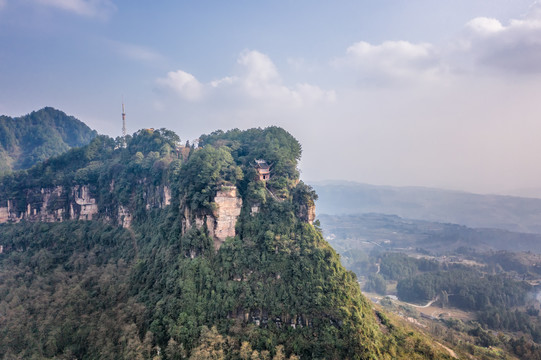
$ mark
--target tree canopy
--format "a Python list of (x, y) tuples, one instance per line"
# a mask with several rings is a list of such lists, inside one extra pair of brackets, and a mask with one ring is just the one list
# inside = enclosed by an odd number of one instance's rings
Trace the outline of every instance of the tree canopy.
[(82, 122), (71, 116), (50, 107), (46, 107), (40, 110), (21, 117), (13, 118), (5, 116), (0, 116), (0, 175), (13, 170), (26, 169), (39, 162), (60, 154), (71, 148), (87, 145), (97, 135), (96, 131), (92, 130)]
[[(301, 152), (300, 144), (283, 129), (272, 127), (267, 129), (235, 130), (202, 136), (199, 148), (190, 149), (188, 158), (181, 156), (179, 137), (167, 130), (141, 130), (124, 140), (98, 136), (86, 147), (74, 149), (24, 171), (5, 176), (0, 184), (1, 196), (18, 199), (39, 196), (40, 187), (88, 185), (98, 202), (101, 221), (82, 222), (72, 221), (57, 224), (25, 223), (0, 225), (0, 242), (6, 249), (0, 256), (0, 335), (0, 358), (46, 358), (235, 359), (242, 358), (261, 359), (357, 359), (448, 358), (444, 353), (414, 332), (403, 330), (381, 314), (376, 317), (368, 300), (362, 295), (355, 275), (343, 267), (337, 254), (324, 239), (320, 230), (299, 216), (299, 210), (313, 205), (317, 196), (311, 187), (299, 181), (297, 165)], [(244, 204), (236, 225), (236, 236), (229, 237), (217, 252), (206, 224), (185, 228), (185, 210), (203, 214), (212, 213), (214, 195), (224, 187), (237, 187)], [(154, 188), (165, 185), (173, 188), (171, 206), (153, 208), (146, 206)], [(126, 205), (135, 215), (130, 230), (111, 225), (112, 209), (120, 205)], [(265, 183), (256, 179), (252, 165), (253, 159), (264, 159), (271, 164), (274, 178)], [(251, 211), (254, 204), (258, 204), (258, 212)]]

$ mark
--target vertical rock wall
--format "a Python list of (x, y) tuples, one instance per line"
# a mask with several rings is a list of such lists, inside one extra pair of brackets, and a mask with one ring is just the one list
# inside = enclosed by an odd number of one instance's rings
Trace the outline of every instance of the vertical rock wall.
[(118, 222), (121, 226), (125, 228), (129, 228), (131, 225), (133, 218), (128, 208), (121, 205), (119, 205), (118, 210)]
[(60, 186), (53, 188), (42, 188), (38, 191), (28, 193), (29, 198), (35, 199), (32, 201), (28, 200), (24, 205), (24, 210), (22, 211), (14, 206), (14, 202), (10, 199), (6, 200), (5, 207), (0, 207), (0, 223), (13, 222), (18, 222), (22, 220), (33, 221), (53, 222), (62, 221), (66, 218), (64, 207), (67, 201), (64, 195), (64, 189)]
[(75, 203), (79, 207), (72, 214), (72, 219), (85, 220), (92, 220), (94, 216), (98, 214), (98, 205), (95, 198), (91, 197), (89, 187), (85, 185), (81, 186), (76, 186), (72, 188), (72, 193)]
[(316, 212), (315, 205), (310, 205), (307, 204), (299, 206), (297, 215), (301, 220), (306, 222), (310, 224), (313, 224), (313, 220), (314, 222), (316, 216)]
[[(130, 227), (133, 219), (133, 210), (128, 206), (118, 205), (118, 212), (112, 216), (99, 213), (99, 206), (97, 198), (93, 196), (89, 185), (77, 185), (67, 189), (61, 186), (26, 191), (26, 199), (16, 202), (8, 198), (0, 208), (0, 223), (26, 221), (59, 222), (69, 219), (78, 220), (95, 220), (99, 217), (102, 221), (112, 221), (124, 227)], [(171, 203), (171, 193), (168, 185), (154, 187), (148, 185), (145, 191), (146, 208), (163, 208)], [(114, 182), (109, 186), (114, 190)]]
[(182, 233), (184, 234), (194, 226), (199, 229), (205, 224), (209, 234), (213, 239), (214, 243), (214, 247), (217, 251), (225, 241), (227, 237), (233, 237), (236, 235), (235, 228), (237, 220), (240, 215), (242, 207), (242, 199), (237, 196), (237, 188), (233, 186), (224, 186), (215, 196), (214, 201), (216, 208), (212, 214), (193, 216), (187, 205), (183, 205)]
[(5, 223), (9, 221), (9, 208), (7, 207), (0, 207), (0, 223)]
[(218, 207), (214, 213), (215, 225), (213, 237), (214, 239), (214, 246), (216, 250), (223, 244), (227, 237), (235, 237), (235, 228), (237, 220), (240, 215), (242, 206), (242, 199), (237, 196), (237, 191), (236, 187), (225, 187), (217, 193), (214, 201)]

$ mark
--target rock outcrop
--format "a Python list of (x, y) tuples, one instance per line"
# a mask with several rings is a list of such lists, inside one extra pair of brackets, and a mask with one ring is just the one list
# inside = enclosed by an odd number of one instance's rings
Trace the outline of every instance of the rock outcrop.
[(235, 236), (235, 228), (237, 220), (241, 212), (242, 204), (242, 199), (237, 196), (237, 187), (223, 187), (217, 194), (214, 201), (218, 208), (214, 211), (215, 225), (213, 237), (214, 239), (214, 245), (215, 249), (219, 249), (227, 237), (231, 237)]
[(9, 221), (10, 214), (9, 207), (9, 206), (5, 207), (0, 207), (0, 223), (5, 223)]
[(165, 185), (157, 186), (146, 185), (144, 190), (143, 197), (145, 201), (147, 209), (154, 208), (164, 208), (171, 203), (171, 192), (169, 186)]
[(38, 191), (28, 192), (26, 202), (19, 204), (15, 204), (14, 200), (8, 199), (5, 203), (6, 206), (0, 207), (0, 223), (13, 222), (18, 222), (22, 220), (35, 221), (52, 222), (63, 221), (65, 218), (65, 208), (63, 207), (67, 202), (63, 187), (59, 186), (53, 188), (42, 188)]
[[(115, 203), (112, 208), (118, 211), (104, 209), (101, 214), (99, 200), (93, 193), (93, 189), (88, 185), (76, 185), (70, 188), (59, 186), (52, 188), (30, 189), (25, 191), (25, 199), (10, 199), (4, 200), (4, 206), (0, 206), (0, 223), (27, 221), (36, 222), (60, 222), (66, 220), (99, 220), (116, 223), (124, 227), (130, 227), (133, 220), (133, 209), (126, 205)], [(171, 195), (169, 187), (165, 185), (160, 186), (146, 186), (143, 196), (147, 209), (154, 208), (163, 208), (171, 203)], [(110, 186), (114, 188), (114, 183)]]
[(118, 224), (125, 228), (130, 228), (131, 224), (133, 220), (133, 217), (131, 213), (128, 208), (121, 205), (119, 205), (118, 210)]
[(211, 236), (214, 242), (214, 247), (217, 251), (228, 237), (233, 237), (236, 235), (235, 228), (237, 220), (240, 215), (242, 207), (242, 198), (237, 195), (237, 188), (234, 186), (224, 186), (217, 193), (214, 199), (216, 207), (212, 214), (197, 215), (193, 215), (189, 208), (184, 204), (182, 227), (182, 233), (184, 234), (194, 226), (200, 228), (206, 225), (209, 236)]
[(252, 204), (250, 208), (250, 214), (253, 216), (257, 214), (258, 212), (259, 214), (260, 208), (260, 204)]
[(315, 205), (312, 205), (304, 204), (299, 206), (298, 213), (296, 214), (301, 220), (306, 222), (310, 224), (312, 224), (315, 219), (316, 215), (316, 210)]
[(92, 220), (98, 213), (98, 205), (95, 198), (91, 197), (89, 188), (86, 184), (82, 186), (74, 186), (72, 189), (72, 194), (76, 209), (74, 210), (73, 202), (70, 205), (70, 219), (87, 220)]

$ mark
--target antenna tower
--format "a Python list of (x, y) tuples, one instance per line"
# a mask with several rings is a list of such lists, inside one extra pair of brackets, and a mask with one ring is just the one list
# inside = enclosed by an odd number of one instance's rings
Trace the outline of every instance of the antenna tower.
[(123, 123), (122, 130), (122, 136), (125, 137), (126, 137), (126, 119), (125, 121), (126, 116), (124, 102), (122, 102), (122, 119)]
[(123, 147), (126, 147), (126, 116), (124, 103), (122, 100), (122, 137)]

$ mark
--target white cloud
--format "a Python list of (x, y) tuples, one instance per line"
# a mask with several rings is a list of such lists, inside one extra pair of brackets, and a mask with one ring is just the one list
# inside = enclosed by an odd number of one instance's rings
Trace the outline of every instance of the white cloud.
[(168, 73), (167, 78), (157, 80), (159, 85), (172, 90), (185, 100), (191, 101), (200, 100), (206, 96), (215, 98), (226, 97), (230, 99), (234, 96), (236, 103), (245, 103), (256, 100), (275, 105), (299, 107), (321, 101), (326, 102), (333, 102), (336, 97), (335, 91), (326, 91), (315, 85), (304, 83), (288, 86), (284, 85), (281, 77), (275, 65), (268, 56), (260, 52), (252, 50), (253, 51), (243, 51), (236, 60), (239, 67), (238, 74), (228, 76), (203, 84), (192, 75), (181, 70)]
[(285, 104), (296, 106), (301, 106), (318, 101), (334, 101), (336, 94), (332, 91), (325, 91), (315, 85), (303, 83), (290, 87), (284, 85), (281, 77), (275, 65), (268, 56), (257, 51), (243, 51), (237, 60), (242, 69), (240, 79), (240, 84), (245, 94), (249, 97), (256, 99), (270, 100), (279, 101)]
[(535, 73), (541, 73), (541, 3), (535, 3), (525, 17), (521, 19), (511, 19), (507, 26), (495, 19), (480, 17), (474, 19), (467, 23), (462, 37), (458, 39), (458, 47), (461, 51), (457, 55), (471, 59), (473, 70), (479, 70), (486, 67), (506, 72), (530, 74)]
[(244, 51), (239, 57), (237, 62), (241, 67), (240, 84), (246, 95), (252, 98), (259, 99), (293, 99), (295, 102), (300, 100), (293, 90), (283, 85), (280, 77), (275, 65), (268, 56), (257, 51)]
[(181, 98), (188, 101), (198, 101), (203, 97), (203, 93), (204, 87), (193, 75), (188, 73), (181, 70), (176, 71), (168, 73), (166, 78), (161, 78), (157, 80), (158, 85), (173, 91)]
[(490, 18), (483, 17), (479, 17), (469, 21), (465, 26), (470, 29), (474, 32), (480, 35), (489, 35), (500, 31), (504, 29), (504, 28), (499, 20)]
[(35, 0), (35, 2), (42, 5), (56, 8), (83, 16), (104, 18), (108, 16), (117, 9), (112, 0)]
[(528, 74), (541, 73), (541, 2), (535, 2), (526, 15), (519, 19), (511, 19), (505, 24), (496, 18), (478, 17), (467, 22), (461, 32), (452, 40), (446, 44), (438, 45), (427, 43), (413, 43), (406, 41), (386, 41), (376, 45), (362, 40), (346, 48), (346, 54), (331, 61), (334, 68), (347, 74), (349, 78), (355, 78), (361, 87), (371, 84), (382, 84), (393, 86), (402, 81), (415, 82), (430, 80), (441, 81), (450, 81), (450, 69), (455, 75), (459, 74), (478, 75), (497, 72), (502, 76), (510, 76), (515, 73)]
[(244, 69), (244, 77), (246, 82), (256, 84), (275, 82), (280, 81), (280, 77), (274, 64), (268, 56), (257, 51), (251, 50), (253, 51), (246, 51), (242, 52), (237, 61)]
[(425, 43), (416, 44), (405, 41), (386, 41), (376, 46), (364, 41), (360, 41), (347, 48), (345, 56), (331, 61), (335, 68), (342, 69), (354, 69), (358, 75), (364, 80), (397, 80), (426, 78), (435, 74), (440, 70), (440, 60), (435, 49), (431, 44)]
[(238, 78), (234, 76), (228, 76), (218, 80), (214, 80), (210, 82), (210, 86), (214, 88), (219, 88), (219, 87), (231, 85), (237, 82), (238, 80)]

